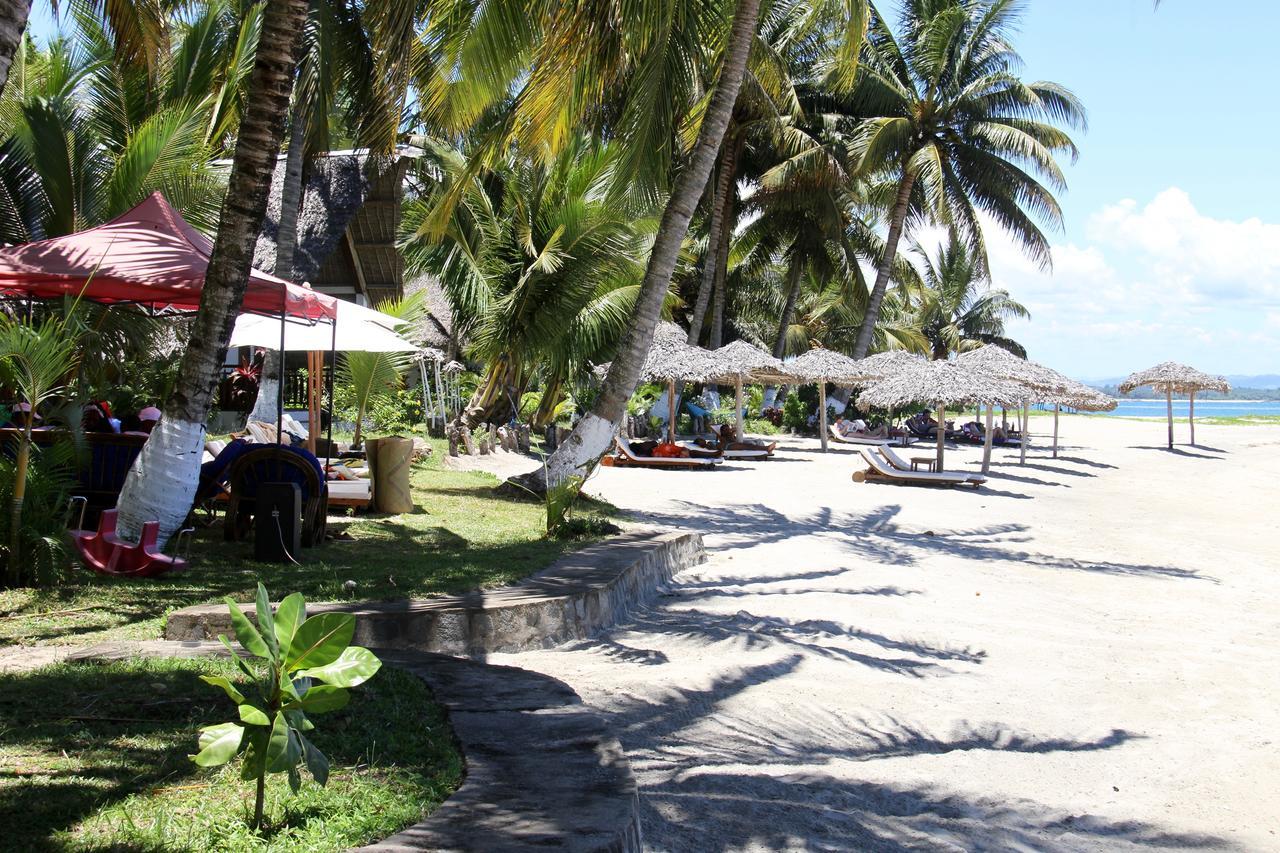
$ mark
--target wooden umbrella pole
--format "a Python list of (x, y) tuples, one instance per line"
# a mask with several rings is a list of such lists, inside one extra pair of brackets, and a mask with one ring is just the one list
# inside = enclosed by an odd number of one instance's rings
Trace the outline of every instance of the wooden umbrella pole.
[(736, 408), (735, 427), (735, 431), (736, 441), (740, 443), (744, 440), (744, 426), (743, 422), (744, 414), (743, 387), (742, 378), (740, 375), (735, 378), (735, 404)]
[(1195, 432), (1194, 409), (1195, 392), (1194, 390), (1190, 392), (1189, 399), (1189, 416), (1190, 442), (1191, 446), (1195, 446)]
[(937, 427), (936, 460), (935, 471), (943, 471), (944, 446), (945, 432), (945, 420), (946, 410), (944, 404), (939, 403), (938, 408)]
[(1053, 450), (1052, 455), (1055, 460), (1058, 456), (1059, 432), (1059, 422), (1060, 404), (1055, 403), (1054, 412)]
[(991, 454), (993, 438), (993, 422), (994, 406), (988, 403), (986, 415), (986, 425), (984, 437), (983, 458), (981, 471), (984, 475), (988, 473), (990, 465)]
[(1166, 392), (1167, 402), (1168, 445), (1168, 449), (1172, 450), (1174, 445), (1173, 430), (1172, 388), (1168, 388)]
[(825, 382), (820, 380), (818, 383), (820, 403), (819, 421), (820, 435), (820, 444), (822, 452), (827, 452), (828, 446), (827, 423), (827, 414)]
[(675, 423), (676, 413), (675, 390), (675, 380), (669, 380), (669, 389), (668, 412), (669, 416), (668, 423), (668, 443), (675, 444)]
[(1029, 429), (1029, 415), (1026, 401), (1024, 400), (1021, 409), (1021, 425), (1020, 456), (1020, 464), (1025, 465), (1026, 461), (1026, 453), (1030, 438)]

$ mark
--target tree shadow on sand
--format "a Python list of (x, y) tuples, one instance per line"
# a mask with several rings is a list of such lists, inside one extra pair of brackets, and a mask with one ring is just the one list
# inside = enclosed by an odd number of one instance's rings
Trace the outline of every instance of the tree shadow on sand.
[(903, 508), (899, 505), (885, 505), (864, 513), (836, 512), (826, 506), (804, 514), (788, 515), (761, 503), (728, 507), (708, 507), (689, 502), (680, 502), (688, 511), (650, 512), (646, 518), (659, 525), (695, 529), (717, 537), (716, 551), (733, 551), (779, 542), (798, 536), (819, 536), (866, 560), (884, 565), (915, 566), (925, 554), (942, 553), (976, 562), (1007, 561), (1038, 569), (1077, 571), (1111, 575), (1218, 582), (1216, 578), (1192, 570), (1166, 565), (1133, 563), (1105, 560), (1086, 560), (1041, 553), (1017, 547), (1033, 541), (1028, 524), (1008, 523), (949, 529), (938, 526), (924, 532), (904, 528), (895, 521)]
[[(1199, 453), (1176, 446), (1172, 449), (1163, 444), (1156, 446), (1130, 446), (1131, 449), (1160, 451), (1172, 455), (1190, 458), (1205, 459), (1221, 461), (1225, 459), (1225, 456), (1216, 456), (1205, 453)], [(1224, 451), (1197, 445), (1195, 447), (1200, 450), (1208, 450), (1219, 453), (1226, 453)]]

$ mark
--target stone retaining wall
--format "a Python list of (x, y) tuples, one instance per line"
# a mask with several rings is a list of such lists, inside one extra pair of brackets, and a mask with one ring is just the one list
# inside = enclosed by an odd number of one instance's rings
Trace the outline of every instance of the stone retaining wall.
[[(596, 635), (623, 620), (632, 609), (652, 599), (678, 571), (706, 560), (700, 533), (639, 531), (627, 533), (569, 554), (546, 569), (510, 587), (437, 598), (374, 603), (321, 603), (308, 606), (309, 613), (332, 611), (349, 612), (357, 617), (356, 643), (370, 647), (407, 649), (477, 657), (496, 652), (514, 652), (548, 647)], [(229, 616), (223, 604), (185, 608), (170, 615), (164, 635), (167, 640), (198, 641), (215, 639), (220, 634), (232, 635)], [(242, 606), (252, 620), (253, 605)]]

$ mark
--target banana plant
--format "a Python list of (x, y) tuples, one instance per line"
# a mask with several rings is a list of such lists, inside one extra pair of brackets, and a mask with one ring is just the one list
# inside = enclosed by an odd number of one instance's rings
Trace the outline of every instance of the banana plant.
[(381, 661), (367, 649), (350, 645), (356, 621), (350, 614), (326, 613), (307, 618), (304, 597), (298, 592), (285, 597), (273, 615), (266, 588), (258, 583), (256, 601), (257, 628), (230, 597), (226, 599), (237, 640), (244, 649), (266, 662), (266, 672), (258, 675), (222, 634), (218, 638), (233, 656), (239, 669), (253, 682), (255, 697), (247, 697), (224, 676), (201, 676), (202, 680), (223, 690), (238, 707), (239, 720), (201, 728), (198, 754), (189, 757), (200, 767), (221, 766), (243, 751), (242, 779), (257, 781), (253, 829), (258, 831), (262, 824), (266, 775), (286, 772), (291, 790), (296, 794), (301, 785), (300, 765), (304, 764), (314, 780), (323, 787), (328, 781), (329, 761), (303, 733), (315, 729), (308, 716), (341, 709), (350, 701), (347, 689), (368, 681), (381, 668)]

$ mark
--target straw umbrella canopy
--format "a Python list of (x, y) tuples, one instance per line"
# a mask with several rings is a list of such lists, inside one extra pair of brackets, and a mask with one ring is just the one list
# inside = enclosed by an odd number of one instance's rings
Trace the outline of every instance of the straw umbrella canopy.
[(894, 376), (903, 371), (921, 366), (928, 360), (922, 356), (902, 350), (887, 350), (856, 361), (860, 373), (869, 380), (884, 379)]
[(827, 411), (825, 385), (829, 382), (839, 385), (854, 385), (883, 378), (880, 368), (868, 369), (865, 365), (866, 359), (860, 361), (824, 348), (815, 348), (786, 363), (788, 369), (805, 380), (817, 384), (820, 398), (819, 417), (821, 449), (825, 452), (828, 447)]
[(708, 350), (687, 344), (687, 334), (672, 322), (661, 322), (656, 329), (641, 374), (643, 381), (665, 381), (668, 385), (668, 441), (674, 443), (676, 411), (675, 394), (677, 383), (714, 381), (721, 373), (721, 365)]
[(1067, 377), (1063, 388), (1049, 392), (1039, 391), (1036, 396), (1039, 402), (1052, 403), (1054, 407), (1054, 423), (1052, 456), (1057, 459), (1059, 439), (1059, 417), (1061, 408), (1065, 406), (1079, 411), (1094, 412), (1112, 411), (1117, 407), (1117, 401), (1097, 390)]
[(956, 361), (924, 361), (918, 366), (872, 384), (859, 395), (860, 405), (885, 408), (900, 408), (913, 403), (926, 402), (935, 404), (938, 409), (936, 470), (943, 470), (945, 427), (945, 411), (947, 406), (999, 405), (1012, 407), (1020, 404), (1027, 392), (1023, 386), (993, 376), (986, 372)]
[(1216, 391), (1227, 394), (1231, 389), (1225, 377), (1207, 374), (1185, 365), (1173, 362), (1164, 362), (1146, 370), (1131, 374), (1119, 387), (1120, 392), (1127, 394), (1139, 387), (1148, 386), (1166, 393), (1168, 428), (1168, 448), (1173, 449), (1173, 426), (1172, 393), (1185, 393), (1189, 395), (1189, 422), (1191, 437), (1191, 445), (1195, 445), (1194, 424), (1194, 398), (1198, 391)]
[[(1015, 355), (1004, 348), (992, 344), (988, 344), (957, 356), (957, 361), (986, 372), (997, 378), (1013, 382), (1027, 390), (1020, 403), (1021, 419), (1020, 464), (1025, 464), (1026, 453), (1030, 438), (1027, 406), (1030, 401), (1043, 399), (1045, 395), (1060, 393), (1070, 386), (1072, 380), (1056, 371)], [(986, 428), (984, 440), (983, 473), (989, 469), (990, 452), (992, 433), (993, 407), (989, 404), (987, 408)], [(1055, 444), (1056, 448), (1057, 421), (1055, 415)]]
[(793, 382), (797, 377), (784, 366), (783, 362), (756, 346), (744, 340), (736, 340), (725, 346), (712, 351), (705, 351), (718, 365), (718, 373), (712, 379), (719, 383), (732, 383), (735, 388), (735, 441), (743, 441), (743, 381), (755, 381), (773, 383)]

